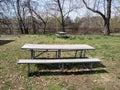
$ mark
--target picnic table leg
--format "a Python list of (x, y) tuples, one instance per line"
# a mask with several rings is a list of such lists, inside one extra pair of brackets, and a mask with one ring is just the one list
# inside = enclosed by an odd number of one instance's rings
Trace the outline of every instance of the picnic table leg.
[(30, 64), (28, 64), (28, 76), (30, 76)]
[(56, 58), (61, 58), (61, 50), (58, 50), (58, 57)]
[(86, 50), (81, 50), (80, 54), (80, 58), (85, 58), (86, 56)]
[[(32, 48), (31, 51), (31, 59), (34, 59), (35, 57), (35, 50), (34, 52)], [(30, 64), (28, 64), (28, 76), (30, 76)]]
[(84, 50), (83, 55), (84, 59), (86, 56), (86, 50)]
[[(59, 59), (61, 55), (59, 54), (61, 54), (60, 51), (61, 50), (58, 50), (56, 55), (58, 56), (55, 56)], [(59, 63), (59, 69), (61, 67)]]
[(77, 55), (78, 50), (76, 50), (75, 53), (75, 57), (76, 59)]
[(86, 69), (90, 69), (88, 70), (92, 71), (93, 65), (92, 61), (91, 63), (83, 63), (83, 68)]
[(80, 57), (81, 59), (83, 57), (82, 53), (83, 55), (83, 50), (81, 50), (80, 53)]
[(58, 58), (58, 54), (56, 50), (56, 58)]
[[(61, 50), (58, 50), (58, 57), (60, 60), (61, 56)], [(61, 64), (60, 66), (61, 68), (62, 73), (64, 70), (64, 64)]]
[(61, 69), (62, 73), (64, 70), (64, 64), (62, 64)]
[(31, 59), (34, 59), (35, 57), (35, 50), (34, 52), (32, 48), (31, 51)]
[(93, 67), (93, 63), (92, 64), (91, 62), (89, 67), (91, 71)]

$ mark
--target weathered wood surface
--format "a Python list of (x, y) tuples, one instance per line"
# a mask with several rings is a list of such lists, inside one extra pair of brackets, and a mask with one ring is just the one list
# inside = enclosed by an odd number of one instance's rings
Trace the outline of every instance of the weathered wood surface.
[(96, 62), (100, 62), (101, 60), (97, 58), (88, 58), (90, 59), (87, 58), (85, 59), (20, 59), (18, 62), (18, 64), (47, 64), (60, 63), (87, 63)]
[(37, 50), (94, 50), (95, 48), (91, 46), (84, 44), (26, 44), (21, 48), (23, 49), (32, 50), (30, 49)]

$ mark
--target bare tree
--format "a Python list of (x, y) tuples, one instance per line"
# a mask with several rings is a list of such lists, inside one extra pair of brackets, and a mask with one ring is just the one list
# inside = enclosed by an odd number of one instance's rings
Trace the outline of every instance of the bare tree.
[(17, 7), (18, 19), (19, 28), (20, 28), (22, 34), (24, 34), (24, 31), (22, 27), (22, 18), (20, 12), (20, 0), (17, 0), (16, 3), (17, 3)]
[(34, 20), (33, 11), (32, 7), (33, 8), (31, 5), (31, 0), (27, 0), (27, 5), (29, 9), (29, 11), (31, 15), (32, 22), (32, 26), (34, 34), (36, 34), (35, 21)]
[[(104, 35), (110, 35), (111, 2), (112, 3), (112, 0), (104, 0), (104, 3), (102, 2), (101, 3), (103, 3), (104, 4), (104, 8), (105, 8), (105, 5), (106, 5), (106, 13), (102, 13), (102, 11), (98, 10), (98, 6), (100, 4), (100, 0), (98, 0), (99, 2), (98, 2), (97, 9), (95, 9), (95, 7), (94, 8), (92, 8), (87, 3), (85, 0), (83, 0), (83, 2), (85, 5), (87, 9), (91, 10), (92, 12), (96, 13), (102, 16), (103, 19), (104, 20)], [(105, 9), (104, 9), (105, 10)]]
[[(21, 9), (20, 0), (18, 0), (16, 1), (16, 5), (17, 5), (17, 17), (18, 17), (18, 24), (19, 24), (19, 28), (21, 31), (22, 34), (28, 34), (29, 32), (28, 32), (28, 28), (26, 27), (26, 25), (25, 25), (25, 7), (24, 7)], [(23, 14), (23, 17), (22, 17), (22, 14)], [(24, 6), (24, 5), (23, 5)]]
[[(10, 9), (10, 1), (8, 0), (1, 0), (0, 3), (0, 29), (4, 31), (6, 33), (12, 34), (13, 33), (11, 19), (9, 17), (10, 12), (11, 14), (9, 7)], [(8, 30), (9, 30), (9, 31), (8, 32)]]
[[(57, 1), (59, 8), (60, 13), (62, 22), (61, 23), (63, 32), (65, 32), (65, 25), (63, 12), (62, 6), (60, 0), (57, 0)], [(63, 4), (64, 2), (66, 0), (63, 0)]]
[[(32, 0), (27, 0), (27, 5), (26, 6), (27, 8), (29, 8), (29, 12), (30, 12), (31, 18), (32, 19), (32, 28), (33, 28), (33, 31), (35, 35), (37, 33), (37, 30), (36, 30), (36, 23), (37, 25), (41, 25), (41, 24), (40, 24), (41, 22), (39, 23), (38, 22), (39, 20), (42, 21), (42, 26), (43, 26), (43, 34), (45, 34), (46, 31), (46, 21), (44, 20), (44, 17), (41, 16), (41, 14), (42, 12), (39, 12), (43, 10), (40, 8), (42, 3), (43, 3), (42, 0), (41, 0), (41, 2), (40, 1), (35, 1), (34, 2)], [(39, 4), (37, 4), (39, 2), (40, 3), (40, 7)], [(44, 16), (47, 16), (44, 14)], [(35, 18), (38, 20), (35, 20)], [(44, 7), (45, 10), (45, 7)], [(45, 2), (44, 3), (45, 4)], [(37, 9), (39, 9), (37, 10)], [(41, 10), (39, 11), (39, 10)]]
[(43, 34), (47, 33), (46, 32), (46, 26), (47, 22), (34, 10), (33, 9), (34, 14), (38, 17), (37, 18), (41, 20), (44, 25), (43, 31), (44, 29)]
[[(53, 0), (53, 2), (51, 3), (49, 7), (51, 10), (55, 11), (55, 13), (58, 12), (60, 16), (60, 19), (57, 19), (60, 23), (62, 27), (62, 31), (65, 32), (65, 26), (67, 25), (65, 24), (65, 18), (70, 15), (69, 15), (73, 11), (81, 7), (75, 3), (77, 3), (76, 0)], [(56, 14), (54, 15), (53, 13), (52, 16), (53, 16), (57, 18), (57, 16), (55, 16)], [(60, 20), (61, 19), (61, 20)]]

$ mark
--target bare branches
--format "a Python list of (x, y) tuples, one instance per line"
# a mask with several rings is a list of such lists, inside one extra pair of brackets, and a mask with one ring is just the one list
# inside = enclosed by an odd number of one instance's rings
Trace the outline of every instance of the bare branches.
[(90, 8), (85, 1), (86, 0), (83, 0), (84, 5), (85, 3), (86, 8), (94, 12), (100, 14), (104, 19), (105, 17), (105, 15), (101, 12), (97, 10)]
[[(87, 4), (85, 0), (83, 0), (83, 2), (87, 9), (91, 10), (91, 11), (100, 15), (101, 15), (104, 21), (104, 33), (105, 35), (109, 35), (110, 33), (110, 28), (109, 30), (110, 25), (111, 11), (111, 4), (112, 0), (107, 0), (107, 10), (106, 8), (107, 12), (107, 15), (104, 14), (100, 11), (93, 9), (95, 8), (90, 8)], [(105, 5), (105, 1), (104, 4)], [(104, 7), (105, 7), (106, 6), (104, 6)]]

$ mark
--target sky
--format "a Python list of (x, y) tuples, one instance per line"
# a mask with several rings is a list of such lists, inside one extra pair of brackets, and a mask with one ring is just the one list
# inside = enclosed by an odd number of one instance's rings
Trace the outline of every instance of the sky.
[[(70, 13), (69, 15), (73, 21), (77, 16), (81, 18), (84, 17), (88, 15), (92, 16), (93, 15), (94, 16), (94, 15), (98, 15), (98, 14), (93, 13), (91, 11), (85, 8), (85, 6), (81, 2), (79, 6), (82, 5), (81, 8), (79, 10)], [(36, 6), (39, 11), (39, 12), (42, 12), (40, 11), (42, 7), (42, 11), (44, 9), (44, 6), (45, 6), (45, 2), (48, 2), (53, 0), (31, 0), (37, 3), (37, 6)], [(11, 12), (9, 12), (9, 10), (8, 11), (6, 10), (4, 11), (5, 12), (5, 14), (8, 14), (9, 16), (14, 16), (15, 14), (14, 14), (14, 10), (12, 8), (10, 8)], [(117, 2), (118, 0), (113, 0), (114, 1), (114, 3), (112, 3), (112, 5), (117, 5), (118, 6), (120, 6)], [(68, 8), (68, 7), (70, 4), (68, 2), (65, 2), (65, 5), (64, 6), (65, 8)], [(112, 8), (112, 17), (114, 14), (115, 13), (115, 8)], [(74, 6), (79, 4), (78, 3), (76, 4), (76, 2), (72, 2), (72, 4), (74, 4)], [(92, 3), (90, 3), (90, 6), (92, 6)], [(88, 0), (90, 1), (93, 2), (93, 0)], [(82, 0), (77, 0), (77, 1), (82, 1)], [(69, 2), (70, 0), (68, 0)], [(70, 1), (73, 1), (73, 0)], [(34, 4), (34, 3), (31, 3)], [(75, 0), (76, 1), (76, 0)], [(87, 1), (87, 0), (86, 0)], [(96, 1), (97, 1), (97, 0)], [(101, 0), (102, 1), (102, 0)], [(120, 0), (119, 1), (120, 1)], [(39, 6), (39, 7), (38, 6)], [(102, 8), (102, 7), (101, 7)]]
[[(77, 4), (80, 4), (79, 6), (82, 7), (79, 10), (71, 12), (69, 15), (74, 20), (77, 16), (81, 18), (87, 16), (87, 15), (90, 15), (91, 16), (93, 15), (94, 16), (98, 15), (99, 16), (98, 14), (94, 13), (91, 11), (87, 9), (86, 9), (85, 5), (83, 3), (76, 3), (76, 1), (80, 2), (80, 1), (82, 1), (82, 0), (68, 0), (68, 1), (72, 1), (72, 4), (78, 5)], [(112, 0), (112, 6), (114, 5), (116, 5), (116, 6), (120, 6), (119, 4), (118, 1), (120, 1), (120, 0)], [(89, 6), (93, 7), (94, 6), (93, 0), (86, 0), (86, 1), (89, 1)], [(104, 8), (103, 8), (103, 5), (101, 5), (99, 6), (100, 11), (102, 11), (102, 13), (104, 13)], [(67, 2), (66, 1), (64, 6), (65, 8), (68, 8), (68, 7), (71, 4)], [(112, 16), (114, 16), (115, 13), (116, 11), (115, 11), (115, 8), (112, 7), (112, 13), (111, 13)], [(41, 0), (38, 1), (38, 0), (33, 0), (33, 1), (37, 1), (38, 3), (41, 3)], [(52, 0), (42, 0), (42, 1), (52, 1)], [(100, 0), (102, 3), (104, 0)], [(96, 0), (94, 1), (95, 2), (95, 1), (99, 1), (99, 0)], [(75, 1), (73, 2), (73, 1)], [(67, 0), (66, 0), (67, 1)], [(75, 3), (74, 2), (75, 2)], [(81, 5), (81, 6), (80, 5)], [(97, 6), (98, 7), (98, 6)]]

